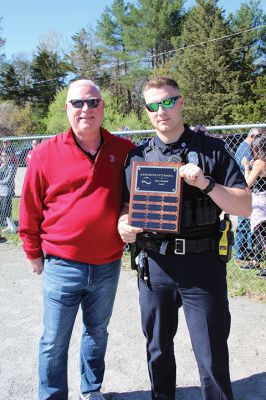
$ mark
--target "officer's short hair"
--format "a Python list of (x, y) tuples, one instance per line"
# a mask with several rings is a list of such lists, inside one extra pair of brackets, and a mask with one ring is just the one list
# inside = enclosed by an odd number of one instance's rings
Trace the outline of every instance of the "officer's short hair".
[(151, 78), (147, 83), (144, 84), (143, 89), (143, 94), (148, 90), (152, 88), (160, 88), (167, 85), (179, 90), (179, 87), (177, 83), (174, 79), (167, 77), (159, 76)]

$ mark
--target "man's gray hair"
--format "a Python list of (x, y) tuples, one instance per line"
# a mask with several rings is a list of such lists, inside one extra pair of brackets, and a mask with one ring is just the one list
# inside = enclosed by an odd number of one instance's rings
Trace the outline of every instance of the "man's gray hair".
[(69, 93), (72, 88), (76, 86), (89, 86), (94, 87), (99, 93), (101, 99), (102, 97), (101, 91), (99, 87), (99, 86), (95, 84), (92, 80), (86, 79), (82, 79), (74, 81), (69, 85), (69, 86), (67, 94), (67, 102), (69, 99)]

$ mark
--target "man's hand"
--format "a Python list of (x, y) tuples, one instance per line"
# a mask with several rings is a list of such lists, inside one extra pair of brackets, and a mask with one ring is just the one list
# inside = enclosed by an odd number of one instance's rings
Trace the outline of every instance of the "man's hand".
[(125, 243), (133, 243), (136, 241), (136, 237), (137, 233), (139, 233), (143, 232), (143, 229), (134, 227), (128, 224), (128, 214), (125, 214), (121, 217), (120, 218), (118, 224), (118, 231), (122, 239)]
[(31, 260), (28, 259), (28, 262), (31, 267), (33, 273), (37, 273), (35, 274), (40, 275), (42, 272), (44, 268), (44, 262), (42, 257), (41, 257)]
[(209, 179), (207, 179), (204, 175), (202, 170), (198, 166), (194, 164), (188, 163), (189, 164), (182, 165), (179, 169), (180, 176), (183, 177), (186, 183), (192, 186), (198, 187), (200, 190), (204, 190), (208, 185), (209, 183)]

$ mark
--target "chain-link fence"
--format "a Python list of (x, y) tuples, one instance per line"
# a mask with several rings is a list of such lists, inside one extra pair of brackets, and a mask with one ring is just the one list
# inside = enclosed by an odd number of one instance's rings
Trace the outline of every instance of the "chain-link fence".
[[(235, 243), (233, 251), (233, 257), (228, 266), (229, 287), (234, 294), (243, 294), (248, 293), (257, 294), (266, 293), (266, 276), (265, 253), (266, 229), (266, 220), (261, 221), (255, 226), (251, 226), (250, 219), (241, 218), (231, 217), (235, 234)], [(0, 142), (0, 227), (2, 235), (9, 234), (17, 234), (19, 215), (19, 206), (22, 187), (27, 166), (30, 161), (32, 150), (42, 141), (48, 138), (40, 135), (35, 137), (11, 138), (6, 138)], [(243, 147), (243, 154), (239, 154), (248, 134), (248, 129), (243, 133), (210, 133), (217, 137), (221, 138), (225, 141), (227, 150), (238, 160), (243, 158), (246, 154), (244, 150), (246, 146)], [(138, 144), (146, 140), (153, 135), (153, 131), (144, 131), (135, 133), (133, 131), (124, 133), (133, 141)], [(254, 194), (266, 192), (266, 177), (259, 177), (251, 189)], [(265, 209), (266, 204), (262, 202), (261, 206)], [(119, 135), (124, 135), (120, 131)]]

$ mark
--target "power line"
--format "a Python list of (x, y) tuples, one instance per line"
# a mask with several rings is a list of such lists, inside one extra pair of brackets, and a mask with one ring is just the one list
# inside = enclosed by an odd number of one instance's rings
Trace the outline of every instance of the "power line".
[[(227, 39), (231, 37), (239, 35), (266, 27), (266, 24), (263, 24), (256, 27), (251, 28), (241, 31), (236, 32), (228, 35), (221, 36), (217, 38), (211, 39), (201, 42), (194, 44), (189, 45), (185, 45), (176, 49), (160, 53), (155, 55), (151, 55), (146, 57), (139, 58), (125, 62), (128, 66), (128, 64), (132, 64), (150, 59), (151, 59), (165, 55), (172, 54), (176, 52), (190, 48), (202, 46), (202, 45), (221, 40)], [(116, 62), (111, 64), (105, 64), (101, 66), (99, 66), (95, 69), (92, 69), (84, 72), (88, 73), (95, 72), (105, 69), (110, 69), (117, 66)], [(57, 80), (61, 79), (61, 77), (56, 77), (58, 78), (53, 78), (45, 80), (34, 82), (29, 85), (33, 87), (37, 85)], [(233, 52), (236, 49), (232, 49)], [(246, 47), (248, 46), (244, 46), (242, 47)]]
[[(127, 61), (124, 63), (129, 64), (130, 64), (158, 57), (165, 55), (166, 55), (190, 48), (194, 47), (198, 47), (208, 43), (214, 42), (220, 40), (226, 39), (231, 37), (249, 32), (255, 30), (265, 27), (266, 27), (266, 24), (264, 24), (259, 26), (234, 33), (229, 35), (225, 35), (220, 37), (197, 43), (197, 44), (186, 45), (172, 50), (160, 53), (155, 55), (151, 55), (146, 57), (140, 58), (133, 60)], [(116, 65), (118, 64), (115, 63), (111, 64), (106, 64), (97, 68), (86, 72), (95, 72), (99, 70), (100, 69), (108, 69), (118, 66)]]

